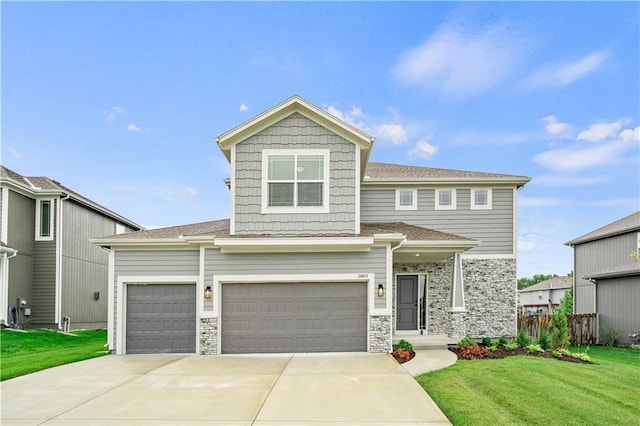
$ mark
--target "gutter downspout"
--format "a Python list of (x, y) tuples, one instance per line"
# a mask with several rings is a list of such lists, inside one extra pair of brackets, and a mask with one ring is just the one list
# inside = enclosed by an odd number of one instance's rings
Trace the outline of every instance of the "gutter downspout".
[(2, 285), (0, 297), (0, 309), (2, 309), (2, 316), (4, 316), (3, 325), (7, 325), (8, 318), (6, 317), (8, 310), (8, 290), (9, 264), (8, 260), (18, 255), (18, 251), (14, 249), (10, 255), (7, 251), (2, 251), (0, 258), (0, 267), (1, 271), (0, 282)]
[(62, 246), (63, 232), (63, 201), (68, 200), (70, 197), (69, 193), (59, 198), (56, 219), (57, 223), (56, 228), (56, 267), (55, 290), (55, 316), (54, 318), (58, 329), (61, 329), (62, 319), (62, 308), (61, 304), (62, 300), (62, 280), (63, 276), (62, 271), (62, 252), (63, 244)]

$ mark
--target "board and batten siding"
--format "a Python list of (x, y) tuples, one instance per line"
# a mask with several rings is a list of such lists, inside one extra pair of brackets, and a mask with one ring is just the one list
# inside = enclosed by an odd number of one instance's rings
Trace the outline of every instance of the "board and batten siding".
[(18, 251), (17, 255), (10, 260), (10, 264), (8, 282), (10, 283), (8, 291), (8, 306), (15, 306), (17, 298), (28, 300), (29, 306), (33, 308), (32, 300), (33, 264), (35, 229), (35, 200), (3, 187), (3, 191), (7, 191), (7, 216), (6, 220), (7, 228), (7, 244)]
[[(355, 233), (356, 209), (356, 146), (352, 143), (298, 113), (295, 113), (250, 137), (235, 146), (235, 200), (231, 200), (235, 207), (235, 234), (351, 234)], [(330, 162), (329, 213), (297, 213), (293, 214), (279, 213), (261, 214), (262, 170), (262, 149), (330, 149)]]
[(600, 326), (606, 329), (614, 329), (618, 334), (618, 344), (630, 344), (632, 343), (628, 336), (632, 332), (640, 332), (640, 276), (630, 276), (628, 277), (622, 277), (598, 280), (596, 285), (597, 297), (597, 311), (599, 314), (599, 320)]
[(110, 314), (114, 316), (113, 331), (113, 343), (117, 342), (117, 338), (118, 318), (117, 313), (120, 308), (117, 305), (118, 296), (117, 291), (117, 281), (119, 276), (199, 276), (200, 253), (199, 250), (133, 250), (129, 251), (121, 250), (116, 250), (114, 254), (114, 281), (113, 285), (114, 291), (114, 311)]
[[(395, 210), (395, 188), (361, 188), (361, 222), (402, 222), (478, 240), (482, 243), (466, 253), (476, 254), (501, 254), (510, 255), (514, 253), (514, 219), (513, 215), (514, 205), (514, 191), (512, 187), (492, 187), (492, 210), (471, 210), (471, 188), (460, 188), (444, 186), (418, 187), (418, 201), (417, 210)], [(435, 188), (456, 189), (457, 206), (455, 210), (435, 210)], [(486, 188), (489, 186), (481, 186), (478, 188)]]
[[(71, 328), (105, 328), (107, 324), (108, 306), (107, 294), (108, 288), (108, 254), (99, 247), (89, 242), (89, 239), (112, 234), (115, 228), (115, 220), (84, 207), (72, 201), (63, 201), (62, 252), (62, 296), (61, 315), (71, 317)], [(94, 295), (95, 291), (100, 293), (99, 299), (95, 300)]]
[[(205, 286), (213, 284), (213, 275), (280, 275), (315, 274), (374, 273), (375, 283), (382, 283), (386, 286), (387, 273), (386, 268), (386, 257), (387, 247), (374, 247), (368, 252), (314, 253), (223, 253), (218, 249), (205, 249)], [(375, 298), (376, 308), (384, 308), (385, 298)]]
[(596, 312), (596, 292), (595, 285), (588, 280), (583, 278), (584, 276), (610, 267), (616, 265), (622, 264), (629, 261), (630, 252), (637, 250), (637, 231), (597, 240), (576, 245), (574, 248), (575, 264), (575, 286), (574, 305), (576, 314), (588, 313), (592, 313)]

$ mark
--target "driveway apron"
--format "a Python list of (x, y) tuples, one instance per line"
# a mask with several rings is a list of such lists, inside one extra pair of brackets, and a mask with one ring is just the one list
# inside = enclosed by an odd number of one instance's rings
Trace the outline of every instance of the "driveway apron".
[(388, 354), (351, 353), (238, 355), (208, 356), (172, 355), (111, 355), (59, 367), (1, 382), (2, 425), (264, 425), (408, 425), (451, 424), (410, 374)]

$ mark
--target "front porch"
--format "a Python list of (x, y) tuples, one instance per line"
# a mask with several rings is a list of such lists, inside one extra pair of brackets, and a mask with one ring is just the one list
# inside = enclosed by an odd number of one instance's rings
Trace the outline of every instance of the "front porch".
[(413, 345), (414, 350), (438, 350), (447, 349), (448, 346), (457, 344), (460, 339), (447, 336), (446, 334), (434, 334), (430, 335), (422, 333), (418, 331), (396, 331), (393, 336), (392, 341), (394, 345), (403, 339), (409, 342)]

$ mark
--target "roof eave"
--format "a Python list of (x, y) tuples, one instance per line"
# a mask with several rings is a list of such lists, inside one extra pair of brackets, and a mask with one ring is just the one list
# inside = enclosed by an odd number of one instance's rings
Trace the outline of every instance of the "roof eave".
[(377, 185), (382, 184), (405, 185), (428, 184), (432, 183), (437, 184), (453, 184), (457, 185), (464, 184), (473, 184), (471, 185), (484, 184), (516, 185), (518, 188), (522, 187), (532, 179), (528, 178), (510, 178), (488, 177), (425, 177), (407, 178), (403, 177), (399, 178), (371, 178), (365, 177), (362, 182), (363, 185)]

